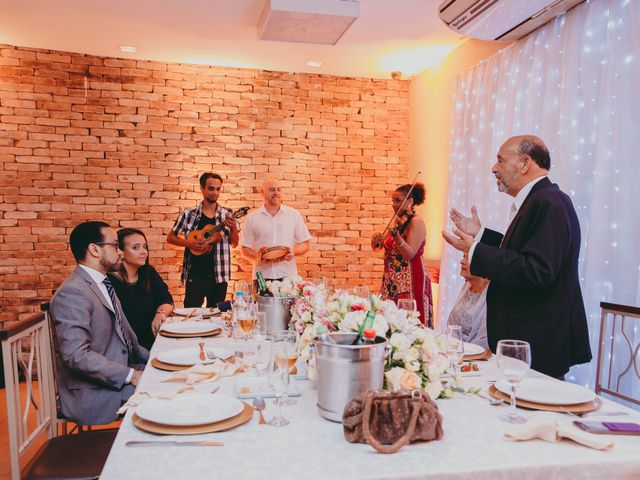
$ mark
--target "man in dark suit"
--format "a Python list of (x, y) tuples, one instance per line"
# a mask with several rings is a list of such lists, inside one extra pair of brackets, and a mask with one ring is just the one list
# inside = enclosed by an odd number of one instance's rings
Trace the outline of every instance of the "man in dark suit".
[(487, 295), (487, 325), (489, 346), (495, 353), (497, 341), (503, 339), (525, 340), (531, 344), (532, 368), (551, 376), (562, 379), (572, 365), (589, 362), (591, 357), (586, 316), (578, 276), (578, 261), (580, 245), (580, 227), (571, 199), (547, 178), (550, 162), (548, 149), (542, 140), (534, 136), (516, 136), (508, 139), (499, 149), (496, 162), (492, 168), (500, 191), (514, 197), (510, 213), (510, 223), (505, 235), (482, 227), (476, 209), (472, 206), (472, 217), (465, 217), (453, 208), (450, 216), (455, 225), (453, 233), (443, 232), (444, 239), (458, 250), (469, 254), (471, 274), (490, 279)]
[(122, 310), (121, 305), (106, 274), (119, 269), (122, 259), (122, 253), (119, 248), (116, 232), (103, 222), (84, 222), (75, 227), (70, 236), (70, 245), (78, 266), (57, 290), (51, 301), (50, 310), (54, 327), (58, 376), (57, 381), (60, 404), (63, 415), (81, 425), (96, 425), (110, 423), (117, 418), (117, 410), (133, 393), (150, 353), (140, 345)]

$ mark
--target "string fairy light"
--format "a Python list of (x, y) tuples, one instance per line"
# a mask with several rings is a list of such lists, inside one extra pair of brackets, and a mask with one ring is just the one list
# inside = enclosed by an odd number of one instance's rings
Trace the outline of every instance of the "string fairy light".
[[(490, 171), (500, 144), (511, 135), (534, 132), (549, 144), (552, 160), (551, 179), (570, 195), (581, 224), (582, 244), (579, 260), (579, 274), (589, 325), (592, 350), (597, 351), (601, 301), (640, 305), (640, 250), (635, 239), (640, 238), (640, 223), (630, 207), (640, 204), (640, 190), (634, 183), (640, 173), (636, 159), (640, 146), (640, 111), (637, 107), (635, 79), (640, 78), (639, 53), (635, 32), (640, 31), (640, 0), (597, 0), (584, 3), (463, 73), (456, 80), (451, 126), (452, 135), (447, 210), (454, 207), (467, 213), (476, 204), (483, 225), (503, 232), (511, 198), (497, 191)], [(464, 280), (458, 274), (460, 253), (445, 247), (442, 258), (439, 314), (443, 325)], [(593, 387), (595, 362), (571, 369), (569, 380)], [(634, 327), (632, 333), (637, 343), (640, 333)]]

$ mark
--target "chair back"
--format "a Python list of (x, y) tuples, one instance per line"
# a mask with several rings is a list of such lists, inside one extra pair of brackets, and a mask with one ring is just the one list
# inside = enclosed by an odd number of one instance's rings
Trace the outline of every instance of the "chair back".
[[(46, 434), (47, 438), (52, 438), (57, 435), (56, 408), (54, 376), (52, 364), (52, 354), (48, 316), (45, 311), (32, 316), (27, 319), (0, 331), (6, 388), (7, 416), (9, 435), (9, 444), (12, 479), (20, 479), (20, 459), (42, 434)], [(21, 373), (24, 377), (26, 385), (25, 394), (21, 394), (20, 383)]]
[(637, 407), (640, 403), (640, 308), (636, 307), (603, 302), (600, 304), (602, 312), (599, 337), (595, 390), (597, 394), (604, 393), (633, 404)]

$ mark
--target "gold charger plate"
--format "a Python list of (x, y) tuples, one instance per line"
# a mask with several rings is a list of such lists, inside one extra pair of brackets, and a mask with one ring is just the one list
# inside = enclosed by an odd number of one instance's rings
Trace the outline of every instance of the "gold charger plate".
[(178, 365), (167, 363), (160, 361), (157, 357), (153, 357), (150, 362), (152, 366), (160, 370), (169, 371), (178, 371), (185, 370), (192, 367), (194, 365)]
[(490, 349), (486, 349), (483, 353), (471, 355), (463, 355), (462, 361), (469, 361), (488, 360), (492, 355), (492, 353)]
[(165, 337), (172, 338), (190, 338), (205, 337), (216, 336), (222, 333), (222, 328), (217, 327), (212, 330), (206, 332), (196, 333), (175, 333), (167, 332), (163, 330), (160, 330), (159, 334)]
[(164, 435), (185, 435), (209, 433), (222, 431), (237, 427), (247, 422), (252, 418), (253, 412), (253, 408), (243, 401), (244, 407), (242, 412), (235, 416), (225, 420), (208, 424), (193, 426), (176, 426), (160, 424), (142, 419), (134, 413), (132, 419), (134, 426), (146, 432)]
[[(597, 397), (593, 401), (576, 404), (566, 405), (554, 405), (534, 402), (518, 399), (516, 397), (516, 406), (529, 409), (564, 413), (568, 412), (575, 413), (584, 413), (598, 410), (602, 404), (601, 398)], [(503, 400), (510, 401), (510, 396), (498, 390), (494, 385), (489, 386), (489, 393), (495, 398)]]

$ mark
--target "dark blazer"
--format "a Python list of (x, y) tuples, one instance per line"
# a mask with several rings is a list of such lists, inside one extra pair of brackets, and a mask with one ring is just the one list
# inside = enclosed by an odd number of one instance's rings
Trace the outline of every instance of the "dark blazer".
[(117, 411), (134, 391), (133, 385), (124, 383), (132, 365), (148, 362), (149, 352), (140, 346), (129, 324), (125, 325), (133, 342), (132, 350), (127, 352), (122, 333), (115, 323), (115, 315), (99, 288), (87, 272), (78, 266), (57, 290), (50, 303), (50, 312), (55, 331), (58, 376), (57, 382), (60, 405), (64, 416), (82, 425), (94, 425), (110, 423), (116, 419)]
[(517, 339), (529, 341), (532, 351), (532, 368), (555, 377), (564, 375), (572, 365), (589, 362), (592, 358), (589, 342), (587, 322), (578, 276), (578, 259), (580, 247), (580, 227), (571, 199), (545, 177), (535, 184), (511, 223), (504, 237), (497, 232), (486, 229), (473, 254), (470, 269), (472, 274), (490, 279), (487, 295), (487, 331), (490, 348), (495, 352), (497, 341), (501, 339)]

